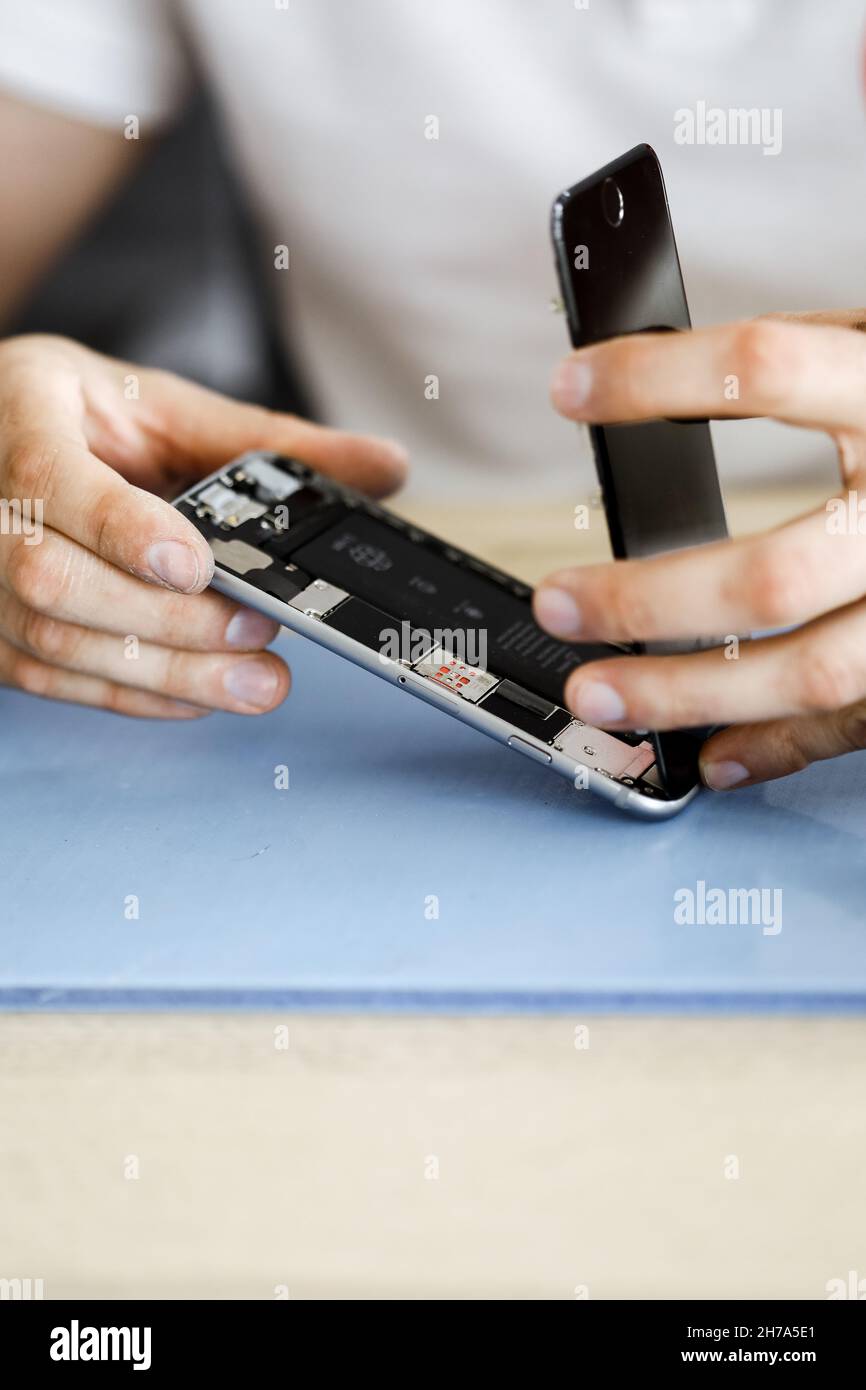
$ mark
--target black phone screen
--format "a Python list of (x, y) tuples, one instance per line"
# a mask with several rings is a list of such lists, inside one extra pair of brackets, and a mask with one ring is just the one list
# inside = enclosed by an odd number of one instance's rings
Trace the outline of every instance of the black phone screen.
[[(661, 170), (652, 149), (642, 145), (560, 196), (554, 206), (553, 231), (557, 264), (573, 347), (581, 347), (609, 337), (648, 331), (678, 331), (691, 325)], [(618, 558), (635, 558), (726, 537), (727, 529), (708, 422), (659, 420), (646, 423), (592, 427), (591, 433), (613, 551)]]
[[(610, 337), (652, 331), (682, 331), (691, 324), (661, 169), (652, 148), (642, 144), (561, 195), (553, 205), (552, 230), (557, 267), (573, 347), (578, 348)], [(590, 431), (613, 552), (617, 558), (637, 558), (726, 538), (727, 527), (708, 421), (659, 420), (634, 424), (591, 426)], [(698, 780), (697, 756), (705, 731), (685, 731), (652, 736), (669, 794), (680, 795)]]

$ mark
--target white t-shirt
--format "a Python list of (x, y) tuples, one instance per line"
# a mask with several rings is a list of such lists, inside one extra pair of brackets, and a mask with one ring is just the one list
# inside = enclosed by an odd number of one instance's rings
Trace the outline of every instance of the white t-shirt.
[[(273, 269), (273, 287), (319, 400), (333, 424), (397, 436), (412, 449), (415, 496), (525, 496), (527, 485), (550, 496), (586, 489), (593, 475), (586, 439), (547, 404), (550, 371), (567, 346), (564, 321), (549, 308), (556, 289), (547, 227), (554, 193), (642, 140), (653, 144), (663, 165), (694, 322), (701, 324), (775, 309), (843, 306), (861, 300), (866, 194), (862, 3), (853, 0), (575, 0), (61, 0), (0, 0), (0, 84), (35, 101), (119, 129), (125, 117), (137, 114), (144, 131), (169, 121), (182, 102), (193, 68), (203, 73), (221, 107), (231, 151), (262, 228), (261, 255), (271, 267), (278, 245), (289, 249), (289, 269)], [(832, 451), (814, 436), (767, 425), (726, 424), (715, 431), (725, 479), (831, 468)], [(694, 112), (699, 131), (703, 109), (763, 108), (766, 138), (759, 144), (677, 143), (683, 110)]]

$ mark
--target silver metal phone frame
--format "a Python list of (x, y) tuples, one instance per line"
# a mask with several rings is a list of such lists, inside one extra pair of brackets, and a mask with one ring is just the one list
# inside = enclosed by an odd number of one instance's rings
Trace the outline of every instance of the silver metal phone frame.
[[(698, 784), (677, 800), (655, 800), (578, 761), (474, 703), (412, 670), (408, 665), (385, 657), (346, 635), (242, 579), (216, 563), (211, 586), (227, 596), (274, 619), (278, 623), (433, 706), (506, 747), (528, 757), (570, 781), (576, 790), (587, 790), (635, 816), (654, 821), (668, 819), (683, 809), (700, 790)], [(199, 481), (175, 500), (175, 504), (192, 501), (202, 488), (224, 476), (226, 469), (263, 455), (255, 452), (233, 460), (222, 469)]]

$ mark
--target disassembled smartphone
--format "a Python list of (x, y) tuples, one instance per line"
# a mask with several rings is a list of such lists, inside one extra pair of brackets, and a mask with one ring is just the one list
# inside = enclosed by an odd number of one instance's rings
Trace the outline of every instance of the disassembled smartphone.
[[(565, 679), (581, 663), (628, 650), (619, 646), (563, 643), (547, 635), (532, 619), (530, 589), (518, 580), (419, 529), (355, 491), (292, 459), (257, 452), (241, 458), (185, 493), (175, 504), (206, 535), (215, 557), (214, 587), (461, 720), (521, 754), (637, 815), (657, 819), (677, 813), (697, 793), (700, 732), (629, 734), (598, 730), (576, 719), (561, 705)], [(651, 148), (641, 146), (559, 196), (553, 207), (552, 232), (559, 277), (574, 347), (622, 333), (691, 326), (661, 172)], [(637, 556), (725, 536), (726, 527), (707, 422), (653, 421), (646, 424), (596, 427), (591, 432), (615, 555)]]
[(678, 811), (695, 792), (691, 771), (687, 783), (661, 771), (657, 736), (613, 733), (586, 726), (561, 705), (564, 680), (580, 663), (624, 650), (610, 645), (567, 644), (550, 637), (532, 620), (530, 587), (418, 528), (354, 490), (317, 473), (300, 462), (267, 452), (246, 455), (187, 491), (175, 504), (207, 538), (215, 558), (214, 587), (468, 724), (515, 751), (638, 815), (660, 819)]

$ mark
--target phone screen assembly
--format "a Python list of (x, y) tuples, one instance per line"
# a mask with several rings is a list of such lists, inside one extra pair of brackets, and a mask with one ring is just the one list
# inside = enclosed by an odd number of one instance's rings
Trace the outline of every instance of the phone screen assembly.
[(246, 455), (187, 491), (175, 504), (206, 537), (215, 555), (214, 587), (448, 713), (549, 769), (637, 814), (659, 818), (676, 812), (689, 798), (692, 787), (677, 795), (663, 778), (653, 740), (638, 734), (616, 734), (588, 727), (561, 705), (564, 680), (577, 665), (623, 649), (607, 645), (567, 644), (550, 637), (533, 621), (529, 586), (418, 528), (361, 494), (295, 461), (265, 452)]
[[(689, 329), (691, 324), (662, 174), (657, 157), (649, 145), (640, 145), (560, 195), (553, 205), (551, 227), (558, 275), (573, 348), (619, 335)], [(708, 421), (654, 420), (635, 424), (590, 426), (590, 433), (613, 552), (617, 558), (637, 558), (726, 538), (728, 532)], [(680, 793), (698, 781), (697, 754), (704, 734), (684, 731), (654, 737), (666, 786)]]

